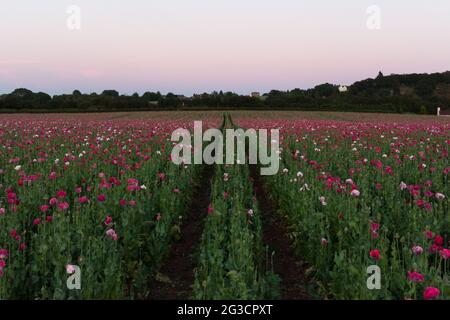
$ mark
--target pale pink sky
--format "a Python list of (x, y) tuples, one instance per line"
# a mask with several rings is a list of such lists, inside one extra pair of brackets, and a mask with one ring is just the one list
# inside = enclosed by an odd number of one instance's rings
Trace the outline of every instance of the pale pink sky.
[[(0, 94), (21, 87), (52, 93), (70, 92), (75, 89), (87, 92), (116, 89), (123, 93), (143, 92), (148, 90), (189, 94), (222, 89), (245, 93), (256, 90), (307, 88), (325, 82), (349, 84), (357, 80), (375, 76), (380, 69), (385, 73), (438, 72), (450, 70), (450, 0), (380, 0), (376, 1), (356, 0), (172, 0), (44, 0), (36, 1), (30, 0), (12, 1), (0, 0)], [(81, 29), (70, 31), (66, 25), (68, 5), (77, 4), (81, 10)], [(381, 30), (369, 30), (366, 25), (368, 17), (366, 10), (371, 5), (378, 5), (381, 10)]]

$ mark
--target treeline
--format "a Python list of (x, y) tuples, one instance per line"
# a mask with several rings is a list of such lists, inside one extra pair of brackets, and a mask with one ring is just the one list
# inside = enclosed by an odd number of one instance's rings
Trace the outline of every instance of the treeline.
[(297, 89), (286, 91), (273, 90), (262, 95), (256, 94), (250, 96), (237, 94), (232, 92), (217, 92), (198, 94), (188, 97), (171, 93), (163, 95), (159, 92), (147, 92), (143, 94), (123, 95), (114, 90), (106, 90), (101, 93), (82, 94), (78, 89), (71, 94), (56, 95), (52, 96), (42, 92), (35, 93), (27, 89), (17, 89), (10, 93), (0, 96), (0, 111), (9, 112), (30, 112), (109, 111), (195, 109), (287, 109), (308, 110), (353, 111), (411, 113), (435, 113), (437, 105), (446, 108), (450, 106), (450, 72), (430, 74), (384, 75), (380, 72), (376, 78), (356, 82), (352, 85), (347, 87), (326, 83), (307, 90)]

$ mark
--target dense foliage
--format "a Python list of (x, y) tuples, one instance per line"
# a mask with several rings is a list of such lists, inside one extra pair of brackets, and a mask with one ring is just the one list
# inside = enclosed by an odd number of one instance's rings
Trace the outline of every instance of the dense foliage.
[(346, 92), (339, 92), (339, 86), (326, 83), (307, 90), (296, 89), (288, 91), (273, 90), (261, 96), (251, 96), (241, 95), (231, 92), (217, 92), (198, 94), (191, 97), (187, 97), (170, 93), (163, 95), (158, 92), (147, 92), (142, 95), (135, 93), (131, 95), (120, 95), (116, 90), (106, 90), (101, 93), (82, 94), (78, 89), (71, 94), (56, 95), (52, 97), (45, 93), (35, 93), (26, 89), (16, 89), (11, 93), (0, 96), (0, 111), (64, 111), (68, 112), (81, 111), (111, 111), (184, 109), (188, 110), (201, 109), (283, 109), (382, 112), (435, 114), (438, 106), (446, 108), (450, 105), (450, 71), (445, 73), (396, 75), (384, 76), (380, 73), (376, 78), (359, 81), (348, 87)]

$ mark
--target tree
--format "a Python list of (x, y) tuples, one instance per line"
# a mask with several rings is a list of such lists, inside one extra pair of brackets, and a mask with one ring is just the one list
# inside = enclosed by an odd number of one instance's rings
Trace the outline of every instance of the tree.
[(33, 95), (33, 92), (30, 90), (23, 88), (20, 88), (16, 89), (10, 94), (11, 96), (20, 97), (24, 97)]
[(156, 93), (152, 92), (145, 92), (142, 97), (144, 100), (148, 102), (153, 101), (157, 101), (161, 99), (161, 93), (159, 92)]
[(115, 90), (104, 90), (101, 95), (103, 96), (114, 97), (119, 97), (119, 93)]
[(419, 81), (415, 87), (415, 92), (420, 96), (428, 96), (432, 95), (435, 89), (435, 86), (431, 79), (423, 79)]
[(327, 83), (319, 85), (315, 87), (314, 86), (313, 92), (314, 90), (314, 95), (320, 97), (329, 97), (333, 95), (338, 93), (338, 87), (334, 85)]

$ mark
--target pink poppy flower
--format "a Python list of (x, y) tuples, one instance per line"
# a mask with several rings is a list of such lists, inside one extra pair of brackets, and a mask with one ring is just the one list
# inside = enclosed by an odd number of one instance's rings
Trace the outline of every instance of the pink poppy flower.
[(423, 253), (423, 248), (420, 246), (413, 246), (411, 250), (412, 250), (412, 251), (415, 255), (419, 255)]
[(69, 203), (67, 202), (62, 202), (57, 204), (58, 208), (58, 209), (63, 210), (67, 210), (69, 207)]
[(111, 216), (107, 216), (105, 219), (104, 224), (108, 226), (112, 223), (113, 219)]
[(128, 185), (138, 185), (139, 183), (139, 181), (137, 179), (131, 178), (127, 180)]
[(57, 191), (57, 198), (63, 199), (64, 198), (68, 195), (67, 194), (65, 191), (61, 190), (59, 191)]
[(106, 200), (106, 196), (104, 194), (100, 194), (97, 198), (98, 201), (100, 202), (104, 202)]
[(434, 242), (436, 245), (441, 246), (442, 246), (444, 241), (442, 236), (438, 235), (436, 235)]
[(413, 282), (417, 282), (419, 283), (424, 282), (424, 276), (422, 274), (412, 271), (414, 272), (408, 272), (408, 279)]
[(440, 295), (440, 291), (438, 288), (432, 287), (427, 287), (424, 292), (423, 296), (425, 300), (431, 300), (436, 298)]
[(0, 249), (0, 259), (4, 259), (3, 260), (8, 258), (9, 253), (7, 249)]
[(66, 268), (66, 272), (69, 274), (73, 274), (76, 270), (74, 266), (70, 264), (68, 264), (64, 267)]
[(360, 191), (356, 189), (354, 189), (353, 191), (352, 189), (351, 195), (354, 197), (359, 197), (360, 195)]
[(435, 197), (437, 200), (441, 200), (445, 199), (445, 195), (441, 193), (437, 193), (436, 192)]
[(106, 235), (111, 238), (115, 241), (119, 240), (118, 239), (118, 236), (114, 229), (109, 229), (106, 231)]
[(379, 223), (371, 222), (371, 225), (370, 226), (372, 231), (377, 232), (380, 226), (380, 225)]
[(377, 249), (373, 249), (375, 250), (371, 250), (370, 253), (370, 257), (375, 260), (377, 261), (380, 260), (381, 256), (380, 258), (380, 251)]
[(440, 254), (442, 258), (442, 259), (446, 260), (450, 258), (450, 249), (442, 249), (440, 253)]
[(87, 196), (83, 196), (79, 198), (78, 201), (80, 204), (88, 203), (89, 201), (88, 197)]
[(10, 237), (15, 238), (18, 234), (16, 230), (14, 229), (12, 229), (9, 233)]
[(440, 251), (441, 249), (442, 251), (442, 247), (436, 244), (432, 244), (429, 248), (429, 252), (433, 254), (434, 254)]
[(130, 192), (137, 191), (141, 189), (138, 185), (129, 185), (128, 187), (127, 185), (127, 190)]

